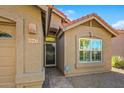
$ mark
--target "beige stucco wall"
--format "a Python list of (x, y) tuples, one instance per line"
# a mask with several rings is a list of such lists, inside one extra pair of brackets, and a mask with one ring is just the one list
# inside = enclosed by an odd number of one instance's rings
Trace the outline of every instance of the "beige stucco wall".
[(51, 20), (50, 27), (56, 28), (60, 29), (59, 28), (61, 25), (61, 17), (60, 17), (54, 13), (52, 13), (51, 16)]
[[(111, 34), (107, 31), (104, 29), (96, 26), (92, 27), (81, 25), (78, 26), (64, 32), (64, 38), (65, 36), (64, 41), (64, 71), (63, 71), (65, 75), (65, 76), (69, 76), (79, 74), (91, 73), (95, 73), (109, 71), (111, 70)], [(101, 63), (83, 64), (79, 62), (79, 39), (80, 37), (89, 36), (89, 32), (91, 32), (92, 33), (94, 37), (101, 38), (103, 43), (102, 50), (103, 48), (102, 53), (102, 61)]]
[(56, 50), (57, 53), (56, 54), (57, 61), (57, 65), (58, 69), (62, 72), (64, 71), (64, 34), (61, 38), (57, 38), (56, 45), (57, 52)]
[(112, 39), (112, 56), (119, 56), (124, 57), (124, 33), (120, 33), (118, 36)]
[(0, 38), (0, 87), (15, 87), (15, 76), (14, 78), (15, 74), (15, 62), (16, 64), (15, 59), (15, 34), (16, 32), (15, 25), (4, 24), (0, 24), (0, 31), (6, 33), (7, 33), (13, 37), (11, 38)]
[[(16, 62), (16, 73), (14, 82), (16, 83), (15, 87), (29, 87), (34, 86), (33, 84), (35, 83), (35, 86), (40, 87), (42, 86), (42, 82), (44, 81), (44, 76), (43, 59), (43, 31), (42, 29), (41, 12), (40, 8), (39, 8), (35, 6), (0, 6), (1, 15), (3, 15), (3, 17), (7, 16), (7, 17), (11, 19), (11, 18), (15, 20), (13, 21), (17, 21), (16, 23), (17, 27), (16, 28), (16, 32), (20, 30), (20, 29), (24, 32), (18, 32), (17, 36), (16, 34), (16, 39), (21, 38), (23, 39), (21, 41), (17, 41), (16, 40), (16, 49), (18, 49), (18, 54), (16, 54), (15, 59), (16, 60), (18, 60), (18, 62)], [(37, 25), (37, 33), (35, 34), (30, 34), (29, 32), (28, 25), (31, 23), (33, 23)], [(19, 47), (17, 44), (20, 42), (20, 43), (23, 46)], [(21, 34), (18, 33), (23, 33), (23, 37)], [(20, 25), (17, 24), (21, 23), (20, 24)], [(20, 50), (20, 55), (19, 53)], [(21, 21), (18, 21), (19, 20)], [(22, 27), (24, 28), (21, 28)], [(20, 58), (22, 59), (19, 59)]]

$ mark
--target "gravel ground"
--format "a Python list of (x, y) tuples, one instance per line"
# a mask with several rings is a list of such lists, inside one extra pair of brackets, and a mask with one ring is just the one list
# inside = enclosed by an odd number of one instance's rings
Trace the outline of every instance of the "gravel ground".
[(78, 88), (124, 88), (124, 70), (117, 69), (113, 68), (111, 72), (108, 72), (96, 74), (84, 75), (80, 76), (70, 77), (72, 78), (68, 80), (71, 82), (71, 83), (73, 87)]

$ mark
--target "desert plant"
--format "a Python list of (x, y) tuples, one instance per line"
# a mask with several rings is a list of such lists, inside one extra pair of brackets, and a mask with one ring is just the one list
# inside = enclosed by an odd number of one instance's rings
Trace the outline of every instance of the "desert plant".
[(118, 56), (113, 56), (112, 59), (112, 66), (118, 68), (123, 68), (124, 70), (124, 59), (122, 57)]

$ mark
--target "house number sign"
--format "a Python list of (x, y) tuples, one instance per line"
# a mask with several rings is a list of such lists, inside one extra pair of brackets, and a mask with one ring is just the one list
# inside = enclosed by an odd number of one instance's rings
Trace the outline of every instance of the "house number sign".
[(28, 42), (31, 43), (40, 43), (39, 40), (35, 39), (28, 39)]

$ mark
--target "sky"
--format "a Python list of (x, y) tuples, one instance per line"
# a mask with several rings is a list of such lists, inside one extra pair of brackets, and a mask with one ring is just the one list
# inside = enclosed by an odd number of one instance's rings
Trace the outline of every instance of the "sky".
[(55, 7), (59, 9), (61, 11), (66, 15), (67, 15), (68, 18), (72, 20), (76, 19), (82, 16), (84, 16), (91, 13), (95, 13), (105, 20), (105, 21), (113, 27), (117, 29), (124, 29), (124, 5), (55, 5)]

